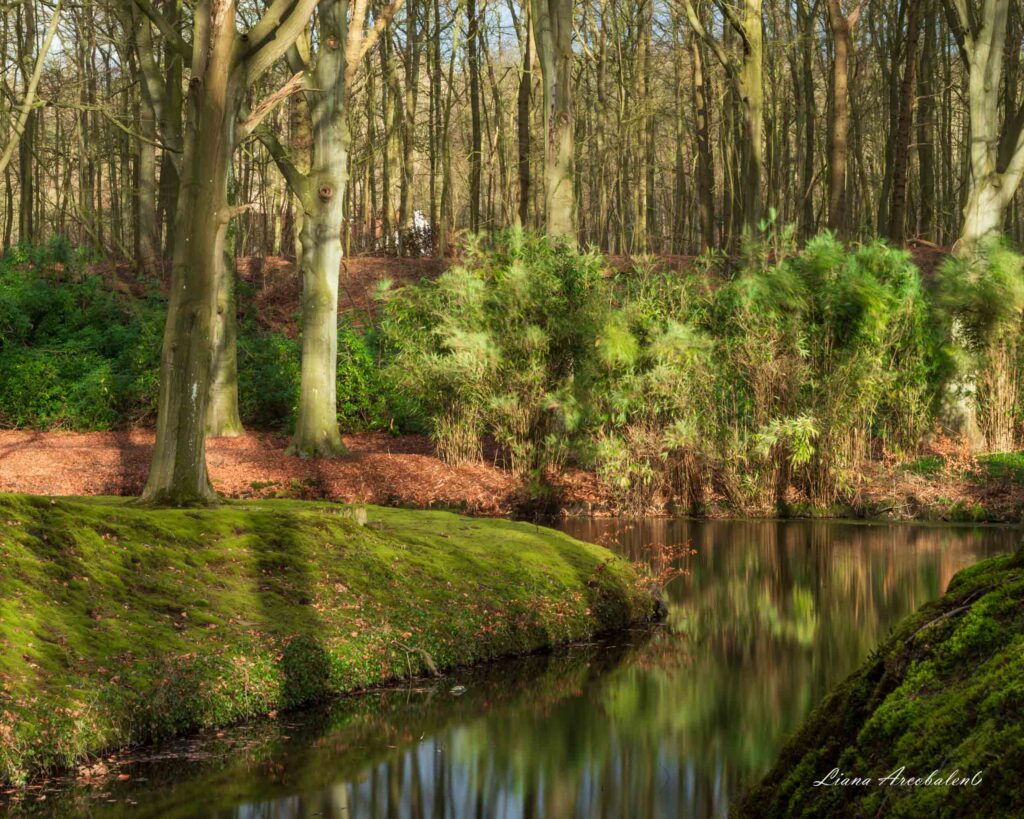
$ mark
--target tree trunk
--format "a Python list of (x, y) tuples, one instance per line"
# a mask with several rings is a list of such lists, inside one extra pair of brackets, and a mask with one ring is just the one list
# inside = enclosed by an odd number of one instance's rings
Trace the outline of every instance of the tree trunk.
[(699, 219), (701, 231), (701, 252), (706, 253), (715, 247), (714, 206), (714, 170), (711, 150), (707, 93), (708, 84), (704, 68), (703, 49), (699, 37), (692, 35), (690, 39), (692, 72), (693, 98), (696, 123), (697, 149), (697, 186)]
[(217, 315), (229, 309), (218, 289), (229, 216), (227, 185), (241, 92), (231, 78), (232, 54), (235, 43), (235, 6), (231, 0), (214, 10), (206, 3), (198, 8), (196, 30), (205, 36), (196, 46), (189, 94), (181, 184), (176, 217), (171, 296), (163, 341), (156, 442), (148, 478), (141, 500), (145, 503), (180, 506), (209, 504), (217, 500), (209, 479), (205, 456), (205, 431), (215, 351), (224, 340), (216, 337)]
[(467, 0), (466, 6), (468, 23), (466, 47), (468, 68), (471, 121), (471, 142), (469, 162), (469, 230), (474, 233), (480, 231), (480, 214), (482, 159), (482, 133), (480, 101), (479, 36), (479, 19), (476, 0)]
[(547, 231), (551, 236), (576, 241), (576, 215), (574, 181), (574, 141), (572, 83), (573, 52), (571, 46), (573, 26), (573, 0), (533, 0), (532, 13), (544, 92), (545, 174), (545, 202)]
[[(975, 256), (984, 241), (1001, 234), (1005, 209), (1019, 186), (1024, 163), (1024, 152), (1019, 147), (1008, 163), (1000, 163), (1000, 136), (999, 93), (1006, 36), (1009, 0), (991, 0), (986, 5), (974, 31), (965, 24), (963, 32), (968, 73), (968, 97), (970, 116), (970, 143), (969, 147), (970, 185), (964, 210), (960, 238), (954, 246), (954, 252), (964, 257)], [(1021, 124), (1017, 123), (1016, 133), (1007, 132), (1001, 137), (1015, 147), (1020, 143)]]
[[(347, 41), (346, 22), (348, 3), (335, 0), (321, 0), (320, 9), (323, 42), (318, 53), (313, 85), (317, 90), (309, 95), (313, 142), (311, 169), (305, 182), (297, 186), (305, 208), (302, 242), (302, 361), (299, 405), (296, 429), (289, 451), (304, 457), (334, 457), (346, 451), (341, 439), (337, 416), (337, 335), (339, 279), (343, 254), (341, 239), (347, 181), (350, 138), (346, 116), (346, 64), (341, 45)], [(353, 22), (361, 32), (362, 20)]]
[[(177, 211), (170, 297), (162, 350), (156, 443), (141, 502), (157, 505), (189, 506), (213, 503), (217, 499), (209, 479), (205, 457), (207, 417), (217, 351), (234, 340), (222, 337), (231, 327), (218, 318), (234, 314), (225, 260), (227, 229), (234, 214), (228, 198), (228, 184), (239, 126), (248, 135), (257, 124), (239, 120), (246, 88), (279, 59), (304, 29), (315, 7), (315, 0), (297, 0), (283, 16), (266, 14), (242, 37), (236, 30), (234, 0), (200, 0), (194, 11), (192, 60)], [(167, 43), (184, 54), (185, 43)], [(264, 115), (277, 103), (272, 101), (263, 109)]]
[(839, 0), (828, 0), (828, 15), (834, 43), (830, 167), (828, 227), (840, 235), (845, 235), (847, 229), (846, 218), (846, 183), (848, 152), (849, 112), (849, 67), (852, 33), (860, 13), (860, 4), (849, 17), (843, 11)]
[(517, 98), (517, 138), (519, 194), (518, 217), (520, 226), (525, 228), (528, 224), (528, 218), (531, 180), (530, 169), (530, 111), (532, 76), (532, 45), (533, 35), (531, 29), (529, 3), (527, 3), (523, 32), (524, 53)]
[(230, 231), (225, 232), (225, 250), (218, 265), (216, 287), (218, 307), (214, 330), (215, 346), (211, 378), (210, 397), (206, 419), (206, 435), (213, 437), (237, 437), (244, 432), (240, 416), (237, 358), (237, 319), (235, 289), (234, 252), (228, 247)]
[(933, 75), (937, 68), (935, 61), (936, 36), (934, 3), (930, 3), (924, 27), (925, 40), (923, 46), (919, 84), (920, 96), (918, 110), (917, 147), (919, 175), (920, 206), (918, 224), (918, 233), (932, 241), (937, 241), (935, 226), (936, 196), (936, 155), (935, 148), (936, 130), (934, 121), (935, 115), (935, 84)]
[(897, 246), (903, 243), (905, 235), (911, 132), (913, 121), (917, 67), (917, 48), (920, 30), (919, 22), (922, 0), (909, 0), (907, 14), (907, 35), (905, 41), (905, 66), (900, 95), (900, 107), (898, 124), (893, 153), (892, 198), (889, 215), (888, 237)]
[(743, 10), (743, 26), (744, 53), (739, 75), (739, 86), (743, 116), (744, 141), (742, 155), (742, 238), (746, 241), (758, 236), (761, 213), (761, 180), (763, 161), (764, 97), (763, 74), (763, 34), (761, 12), (762, 0), (746, 0)]

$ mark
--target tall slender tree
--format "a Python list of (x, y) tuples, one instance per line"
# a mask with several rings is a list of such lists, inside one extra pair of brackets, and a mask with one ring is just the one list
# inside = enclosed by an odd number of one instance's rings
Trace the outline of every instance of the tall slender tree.
[(531, 10), (543, 86), (544, 174), (545, 209), (547, 233), (576, 242), (577, 223), (574, 178), (574, 138), (572, 68), (573, 0), (532, 0)]
[(740, 40), (741, 54), (738, 58), (727, 50), (723, 44), (708, 31), (691, 0), (683, 0), (688, 19), (694, 31), (712, 51), (725, 71), (741, 110), (741, 123), (742, 140), (739, 165), (741, 179), (737, 181), (740, 230), (740, 239), (753, 239), (758, 234), (762, 203), (761, 183), (764, 149), (764, 84), (762, 0), (720, 0), (717, 5), (728, 24)]
[(368, 0), (353, 0), (349, 20), (349, 0), (320, 0), (317, 16), (316, 52), (311, 52), (308, 40), (286, 52), (289, 66), (302, 81), (302, 93), (311, 118), (312, 150), (309, 172), (303, 173), (271, 128), (261, 127), (258, 133), (302, 207), (301, 257), (302, 291), (302, 360), (298, 414), (290, 451), (304, 457), (331, 457), (345, 452), (337, 421), (337, 322), (339, 278), (343, 254), (341, 239), (351, 140), (347, 117), (348, 93), (357, 69), (404, 1), (396, 0), (377, 14), (372, 26), (367, 28)]

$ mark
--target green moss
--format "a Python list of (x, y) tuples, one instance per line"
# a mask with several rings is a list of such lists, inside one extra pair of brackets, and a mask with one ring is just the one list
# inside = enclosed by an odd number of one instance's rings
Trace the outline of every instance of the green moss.
[[(745, 798), (736, 814), (740, 816), (1018, 816), (1024, 793), (1018, 777), (1024, 766), (1024, 551), (981, 562), (955, 575), (945, 596), (903, 621), (869, 660), (829, 695), (780, 754), (773, 768)], [(942, 778), (956, 771), (968, 778), (981, 771), (981, 783), (975, 786), (936, 786), (900, 787), (877, 782), (904, 766), (904, 777), (925, 777), (938, 769)], [(871, 786), (813, 786), (835, 768), (847, 776), (871, 777)]]
[(912, 473), (926, 477), (931, 477), (941, 474), (945, 466), (945, 459), (937, 455), (927, 455), (916, 459), (906, 464), (903, 468)]
[(341, 505), (292, 501), (232, 502), (211, 510), (148, 510), (114, 499), (58, 500), (25, 496), (0, 497), (0, 783), (70, 764), (93, 752), (238, 720), (428, 669), (470, 663), (584, 638), (646, 617), (652, 607), (629, 566), (602, 549), (540, 527), (501, 520), (476, 520), (441, 512), (417, 512), (369, 507), (364, 517)]
[(1024, 485), (1024, 451), (1014, 452), (994, 453), (977, 457), (981, 470), (971, 476), (980, 483), (995, 481)]

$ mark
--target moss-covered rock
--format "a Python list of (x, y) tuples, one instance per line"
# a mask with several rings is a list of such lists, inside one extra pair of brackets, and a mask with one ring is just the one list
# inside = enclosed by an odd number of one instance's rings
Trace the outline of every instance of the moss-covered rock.
[(0, 784), (73, 763), (95, 752), (258, 715), (399, 677), (579, 640), (650, 616), (653, 603), (628, 564), (605, 550), (541, 527), (507, 521), (472, 519), (449, 514), (368, 507), (357, 514), (345, 506), (287, 501), (233, 502), (211, 510), (149, 510), (119, 499), (60, 500), (23, 496), (0, 496)]
[[(736, 813), (743, 817), (901, 817), (1020, 816), (1024, 805), (1024, 579), (1023, 552), (987, 560), (957, 574), (943, 597), (903, 621), (865, 664), (841, 684), (817, 707), (801, 730), (784, 748), (771, 771), (745, 796)], [(909, 784), (899, 781), (930, 777), (934, 780), (973, 779), (973, 784)], [(835, 782), (839, 777), (869, 779), (869, 783), (818, 785), (814, 782)]]

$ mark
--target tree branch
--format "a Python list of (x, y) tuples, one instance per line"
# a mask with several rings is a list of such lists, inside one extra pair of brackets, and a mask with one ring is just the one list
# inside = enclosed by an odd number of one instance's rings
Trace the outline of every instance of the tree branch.
[(13, 133), (8, 144), (0, 158), (0, 174), (5, 170), (13, 155), (14, 149), (19, 143), (32, 108), (46, 58), (55, 35), (58, 23), (61, 3), (58, 1), (46, 31), (45, 36), (36, 60), (32, 75), (29, 79), (21, 106), (14, 124)]
[(683, 0), (684, 10), (691, 27), (704, 43), (712, 50), (716, 57), (725, 69), (731, 80), (735, 81), (735, 75), (736, 67), (735, 62), (716, 39), (711, 36), (704, 27), (692, 5), (691, 0)]
[(241, 58), (245, 68), (246, 84), (251, 84), (292, 47), (307, 25), (319, 0), (275, 0), (260, 21), (249, 31), (250, 50)]
[(258, 103), (251, 113), (239, 126), (236, 141), (240, 143), (248, 138), (269, 114), (285, 99), (292, 94), (302, 90), (305, 75), (301, 72), (297, 72), (285, 84)]
[(271, 156), (289, 187), (305, 206), (308, 197), (309, 177), (298, 170), (296, 166), (276, 135), (265, 126), (261, 126), (255, 130), (255, 134)]
[(181, 33), (174, 28), (160, 12), (155, 9), (149, 0), (132, 0), (146, 17), (150, 19), (172, 47), (185, 59), (190, 59), (192, 54), (192, 44), (187, 41)]
[(393, 0), (376, 17), (373, 28), (362, 37), (355, 63), (358, 64), (373, 46), (391, 20), (403, 5), (404, 0)]

